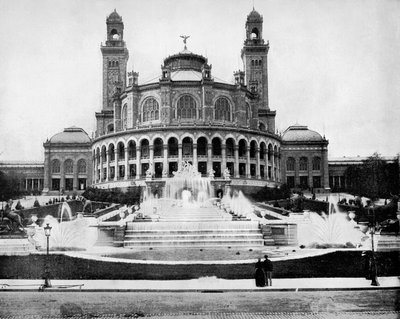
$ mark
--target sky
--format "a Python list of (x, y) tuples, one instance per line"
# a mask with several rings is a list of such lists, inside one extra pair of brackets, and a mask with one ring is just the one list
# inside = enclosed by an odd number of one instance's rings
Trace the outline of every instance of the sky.
[[(0, 161), (44, 161), (43, 143), (64, 128), (74, 126), (82, 127), (91, 136), (95, 128), (95, 112), (101, 111), (102, 83), (102, 58), (99, 45), (106, 40), (106, 17), (115, 9), (123, 17), (125, 39), (130, 56), (127, 68), (139, 72), (139, 82), (157, 81), (161, 74), (160, 67), (165, 57), (177, 53), (184, 48), (180, 35), (190, 35), (187, 44), (190, 51), (207, 57), (215, 80), (233, 81), (233, 71), (244, 68), (239, 54), (245, 38), (245, 21), (253, 6), (253, 0), (85, 0), (0, 0), (0, 146)], [(386, 156), (394, 156), (400, 152), (400, 0), (254, 0), (254, 8), (264, 17), (263, 36), (270, 44), (268, 59), (270, 109), (277, 111), (276, 128), (283, 132), (288, 126), (298, 123), (318, 132), (329, 140), (329, 157), (368, 156), (376, 152)]]

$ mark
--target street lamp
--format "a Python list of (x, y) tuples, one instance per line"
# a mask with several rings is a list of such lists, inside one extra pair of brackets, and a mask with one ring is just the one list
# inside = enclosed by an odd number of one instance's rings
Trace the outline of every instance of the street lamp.
[(46, 256), (45, 275), (45, 282), (43, 286), (43, 288), (47, 288), (51, 287), (50, 277), (49, 260), (49, 239), (52, 227), (51, 227), (48, 222), (46, 227), (44, 227), (44, 229), (45, 235), (47, 239), (47, 252)]
[(371, 274), (371, 280), (372, 278), (371, 285), (374, 286), (380, 286), (377, 276), (377, 269), (375, 257), (374, 243), (375, 223), (375, 211), (372, 207), (373, 219), (373, 221), (370, 229), (371, 241), (371, 252), (372, 252), (370, 264)]

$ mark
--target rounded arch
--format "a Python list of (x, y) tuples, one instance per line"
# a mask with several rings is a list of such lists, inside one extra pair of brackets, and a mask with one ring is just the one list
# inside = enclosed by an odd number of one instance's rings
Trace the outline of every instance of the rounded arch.
[(159, 120), (159, 111), (160, 113), (159, 107), (159, 103), (155, 97), (153, 96), (148, 96), (142, 103), (141, 108), (142, 118), (142, 122), (156, 121)]
[(222, 154), (222, 138), (218, 137), (213, 137), (211, 141), (212, 147), (212, 155), (215, 156), (221, 156)]
[(77, 164), (78, 170), (78, 174), (86, 174), (87, 172), (87, 167), (86, 160), (82, 158), (78, 160)]
[(207, 155), (207, 151), (208, 139), (205, 135), (201, 135), (203, 136), (198, 137), (196, 141), (197, 147), (197, 155), (200, 156), (205, 156)]
[(174, 136), (170, 136), (167, 141), (168, 145), (168, 156), (178, 156), (178, 138)]
[(259, 122), (259, 130), (262, 131), (266, 131), (266, 126), (263, 122)]
[(195, 119), (198, 117), (197, 114), (197, 105), (199, 105), (193, 95), (187, 94), (182, 94), (178, 99), (176, 103), (176, 115), (178, 119)]
[(229, 137), (225, 140), (226, 150), (226, 156), (232, 157), (236, 155), (234, 155), (235, 143), (235, 139), (233, 137)]
[(66, 159), (64, 162), (64, 174), (73, 174), (74, 170), (73, 165), (74, 167), (74, 163), (72, 159)]
[(104, 164), (105, 160), (106, 162), (107, 154), (107, 150), (106, 145), (103, 145), (101, 148), (101, 158)]
[(154, 153), (154, 157), (162, 157), (163, 155), (163, 143), (164, 143), (162, 138), (161, 137), (157, 137), (152, 141)]
[(191, 136), (187, 136), (182, 139), (182, 155), (185, 156), (192, 156), (193, 154), (193, 139)]
[(118, 141), (117, 144), (117, 149), (118, 159), (121, 160), (125, 158), (125, 142), (123, 141)]
[(227, 97), (223, 96), (218, 96), (214, 103), (214, 119), (217, 120), (227, 121), (231, 121), (231, 103), (229, 99)]
[(149, 158), (150, 152), (150, 143), (148, 138), (142, 138), (141, 137), (140, 142), (141, 158)]
[(109, 123), (107, 126), (107, 133), (113, 133), (114, 131), (114, 124), (113, 123)]
[(256, 40), (259, 39), (259, 31), (257, 27), (255, 27), (251, 30), (251, 34), (250, 36), (252, 40)]
[(115, 147), (114, 142), (111, 142), (108, 146), (108, 150), (110, 158), (110, 161), (114, 161), (115, 159)]
[(317, 171), (321, 170), (321, 157), (316, 156), (316, 157), (313, 158), (312, 167), (313, 170), (317, 170)]
[(189, 138), (193, 141), (195, 140), (194, 135), (192, 133), (188, 133), (188, 132), (180, 136), (179, 140), (178, 138), (179, 143), (183, 143), (183, 140), (188, 137)]
[(59, 174), (61, 171), (61, 167), (60, 160), (58, 159), (53, 159), (51, 163), (51, 172), (54, 174)]
[(308, 158), (306, 157), (300, 157), (299, 162), (299, 171), (307, 171), (308, 169)]
[(251, 139), (250, 144), (250, 158), (253, 158), (253, 160), (256, 156), (256, 151), (258, 147), (257, 141), (255, 139)]
[(265, 155), (267, 150), (265, 141), (261, 141), (260, 144), (260, 159), (263, 160), (265, 159)]
[(295, 171), (295, 159), (292, 157), (288, 157), (286, 161), (286, 170), (289, 171)]
[(243, 157), (247, 155), (247, 147), (248, 143), (246, 139), (240, 139), (238, 143), (239, 149), (239, 157)]
[(131, 159), (136, 158), (137, 144), (136, 140), (134, 139), (130, 139), (127, 144), (128, 152), (128, 158)]

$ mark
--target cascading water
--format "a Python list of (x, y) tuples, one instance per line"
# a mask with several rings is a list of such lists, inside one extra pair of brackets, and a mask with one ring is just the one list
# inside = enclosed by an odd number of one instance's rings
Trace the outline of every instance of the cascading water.
[(210, 179), (202, 176), (191, 164), (187, 162), (183, 162), (181, 169), (174, 173), (174, 178), (167, 179), (165, 187), (165, 198), (170, 199), (182, 200), (187, 206), (189, 203), (194, 204), (203, 205), (210, 199), (211, 195), (211, 188)]

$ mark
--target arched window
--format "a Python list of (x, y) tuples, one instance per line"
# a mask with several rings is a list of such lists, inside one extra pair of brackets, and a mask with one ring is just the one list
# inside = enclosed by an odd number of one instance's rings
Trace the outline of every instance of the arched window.
[(51, 169), (52, 173), (60, 173), (60, 161), (56, 159), (55, 158), (52, 162)]
[(124, 104), (121, 115), (122, 124), (122, 128), (124, 131), (127, 127), (127, 115), (128, 117), (127, 110), (127, 104)]
[(290, 156), (287, 160), (286, 165), (286, 170), (289, 171), (294, 171), (295, 169), (295, 159), (291, 157)]
[(224, 120), (229, 121), (231, 120), (230, 113), (230, 106), (229, 102), (226, 98), (220, 97), (222, 98), (218, 98), (215, 103), (215, 120)]
[(207, 139), (204, 137), (200, 137), (197, 141), (197, 155), (203, 156), (207, 155)]
[(72, 174), (73, 172), (73, 161), (71, 159), (67, 159), (64, 163), (64, 173), (67, 174)]
[(183, 119), (195, 119), (196, 117), (196, 103), (193, 97), (189, 95), (184, 95), (178, 100), (177, 105), (177, 117)]
[(86, 161), (84, 159), (80, 159), (78, 162), (78, 173), (83, 174), (87, 173), (86, 172)]
[(302, 171), (307, 171), (308, 169), (308, 159), (305, 157), (301, 157), (299, 163), (299, 170)]
[(321, 158), (319, 157), (315, 157), (313, 158), (312, 169), (314, 170), (318, 170), (318, 172), (321, 168)]
[(221, 140), (219, 138), (215, 138), (213, 139), (212, 140), (212, 155), (215, 156), (221, 156), (222, 149), (221, 144)]
[(232, 156), (233, 158), (234, 154), (234, 140), (232, 138), (228, 138), (226, 142), (226, 156)]
[(143, 122), (159, 120), (159, 105), (157, 101), (153, 98), (149, 98), (147, 99), (146, 99), (143, 105), (143, 112), (142, 110), (143, 118)]
[(250, 158), (255, 158), (256, 156), (256, 152), (257, 146), (255, 141), (251, 141), (250, 146)]
[(156, 138), (154, 142), (154, 157), (162, 157), (163, 155), (163, 140), (160, 138)]

